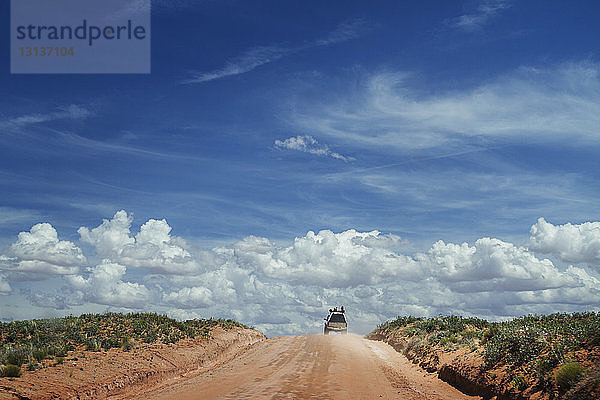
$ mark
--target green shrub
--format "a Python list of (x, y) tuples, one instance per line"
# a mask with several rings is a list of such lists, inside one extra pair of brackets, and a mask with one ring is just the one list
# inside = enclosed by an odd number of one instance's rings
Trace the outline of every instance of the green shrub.
[(555, 373), (555, 382), (557, 386), (563, 393), (574, 387), (585, 375), (585, 368), (578, 363), (574, 362), (570, 362), (561, 366)]
[(159, 337), (157, 332), (153, 331), (152, 332), (148, 332), (143, 338), (143, 341), (146, 343), (153, 343), (157, 341)]
[(52, 355), (56, 357), (66, 357), (68, 350), (67, 345), (63, 343), (57, 343), (52, 346), (48, 348), (48, 351), (49, 355)]
[(47, 351), (40, 349), (36, 350), (35, 349), (32, 353), (33, 358), (39, 362), (40, 362), (45, 359), (48, 355)]
[(564, 396), (564, 400), (598, 400), (600, 397), (600, 370), (596, 370), (591, 373), (586, 374), (586, 377), (580, 381), (578, 383), (575, 387), (567, 392)]
[(523, 375), (518, 375), (513, 378), (512, 382), (512, 386), (519, 391), (523, 391), (528, 387), (528, 383)]
[(40, 368), (41, 368), (41, 364), (37, 363), (39, 362), (32, 361), (28, 363), (26, 368), (28, 372), (29, 371), (34, 371)]
[(56, 360), (56, 365), (59, 365), (64, 363), (65, 359), (65, 357), (59, 357), (61, 356), (57, 357), (56, 356), (55, 362)]
[(485, 344), (496, 335), (499, 333), (499, 329), (497, 324), (493, 324), (489, 329), (485, 331), (482, 337), (482, 344)]
[(465, 339), (472, 339), (478, 337), (479, 333), (473, 329), (467, 328), (461, 332), (460, 335)]
[(548, 344), (542, 340), (543, 334), (534, 326), (528, 326), (510, 325), (506, 324), (500, 328), (494, 335), (489, 338), (485, 345), (484, 356), (486, 368), (490, 368), (499, 363), (502, 362), (519, 366), (524, 365), (532, 361), (541, 354), (548, 348)]
[(558, 365), (558, 360), (550, 356), (541, 356), (535, 363), (534, 369), (536, 373), (539, 378), (544, 377)]
[(8, 349), (4, 354), (4, 358), (3, 362), (6, 364), (15, 365), (19, 366), (19, 367), (27, 361), (28, 361), (28, 353), (27, 349), (20, 347), (13, 347)]
[(112, 336), (110, 336), (102, 340), (102, 342), (101, 347), (106, 350), (113, 348), (117, 348), (122, 346), (122, 342), (118, 337)]
[(96, 339), (87, 339), (85, 343), (86, 347), (87, 350), (97, 352), (102, 350), (101, 342)]
[(3, 377), (20, 377), (22, 372), (21, 371), (21, 367), (17, 365), (15, 365), (10, 364), (4, 366), (1, 371)]
[(458, 343), (458, 338), (455, 334), (452, 334), (445, 336), (441, 339), (439, 343), (440, 345), (445, 347), (450, 345)]
[(424, 319), (411, 316), (406, 316), (400, 317), (399, 315), (395, 320), (386, 322), (381, 324), (376, 328), (379, 330), (395, 330), (402, 327), (412, 324), (418, 321), (422, 321)]
[(126, 337), (123, 341), (122, 346), (121, 346), (123, 351), (129, 351), (135, 348), (135, 342), (130, 337)]

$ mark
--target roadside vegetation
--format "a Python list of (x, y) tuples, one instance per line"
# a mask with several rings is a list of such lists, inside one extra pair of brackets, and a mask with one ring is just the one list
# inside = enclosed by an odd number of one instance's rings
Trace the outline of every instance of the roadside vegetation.
[(245, 326), (232, 320), (212, 319), (199, 319), (180, 321), (154, 313), (107, 313), (103, 314), (84, 314), (80, 316), (70, 316), (62, 318), (15, 321), (0, 324), (0, 376), (17, 377), (21, 375), (23, 367), (29, 370), (35, 370), (44, 366), (62, 364), (69, 351), (76, 350), (101, 351), (119, 347), (124, 351), (129, 351), (140, 345), (162, 342), (166, 344), (177, 343), (180, 339), (202, 336), (208, 337), (212, 329), (218, 326), (228, 329)]
[(401, 317), (378, 326), (370, 337), (384, 337), (386, 341), (394, 342), (396, 348), (412, 359), (439, 370), (443, 366), (435, 364), (443, 354), (457, 353), (456, 362), (469, 359), (471, 374), (476, 368), (478, 385), (487, 385), (497, 394), (511, 395), (515, 398), (525, 398), (534, 393), (540, 394), (549, 399), (600, 399), (600, 313), (587, 312), (583, 313), (540, 315), (530, 315), (503, 322), (490, 322), (477, 318), (466, 318), (458, 316), (443, 316), (432, 318)]

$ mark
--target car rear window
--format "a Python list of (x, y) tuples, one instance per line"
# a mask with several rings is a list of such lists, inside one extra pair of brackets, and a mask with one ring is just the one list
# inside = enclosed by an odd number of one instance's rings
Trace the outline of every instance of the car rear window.
[(329, 322), (339, 322), (344, 323), (346, 322), (345, 318), (343, 314), (332, 314), (329, 320)]

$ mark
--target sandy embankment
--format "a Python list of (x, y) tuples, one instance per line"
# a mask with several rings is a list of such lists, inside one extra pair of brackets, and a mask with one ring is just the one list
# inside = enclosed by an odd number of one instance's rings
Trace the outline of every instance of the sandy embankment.
[(47, 359), (44, 363), (44, 368), (33, 372), (25, 371), (20, 378), (0, 378), (0, 399), (86, 399), (119, 398), (119, 394), (125, 391), (130, 394), (137, 390), (144, 391), (152, 387), (157, 387), (195, 374), (228, 361), (253, 344), (266, 339), (263, 334), (255, 330), (236, 327), (228, 330), (216, 326), (211, 332), (211, 338), (201, 337), (182, 340), (175, 344), (141, 344), (134, 350), (126, 352), (120, 349), (113, 349), (104, 352), (76, 351), (70, 352), (62, 365), (51, 366), (55, 362)]
[(512, 383), (515, 375), (513, 370), (506, 366), (484, 372), (480, 369), (484, 363), (483, 356), (464, 347), (451, 350), (437, 348), (432, 351), (423, 351), (416, 347), (410, 347), (410, 339), (396, 332), (379, 332), (375, 331), (366, 336), (373, 340), (377, 340), (387, 343), (413, 363), (427, 371), (435, 374), (442, 380), (466, 393), (488, 399), (517, 399), (546, 400), (550, 399), (550, 394), (542, 392), (536, 387), (530, 387), (524, 392), (518, 391)]

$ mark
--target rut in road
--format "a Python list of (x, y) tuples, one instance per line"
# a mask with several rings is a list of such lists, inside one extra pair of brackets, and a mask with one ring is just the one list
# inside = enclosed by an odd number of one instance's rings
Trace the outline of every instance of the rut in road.
[(271, 338), (256, 344), (230, 361), (206, 371), (200, 371), (195, 375), (172, 381), (165, 385), (129, 395), (136, 398), (197, 400), (212, 399), (394, 399), (417, 400), (464, 400), (481, 398), (466, 395), (410, 363), (407, 359), (385, 343), (367, 340), (355, 335), (337, 335), (333, 336), (308, 335)]

